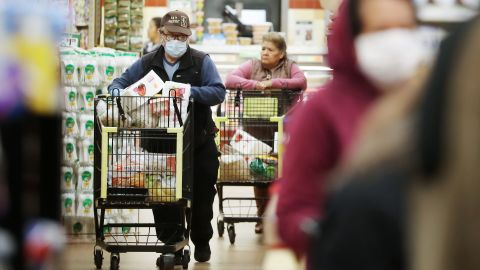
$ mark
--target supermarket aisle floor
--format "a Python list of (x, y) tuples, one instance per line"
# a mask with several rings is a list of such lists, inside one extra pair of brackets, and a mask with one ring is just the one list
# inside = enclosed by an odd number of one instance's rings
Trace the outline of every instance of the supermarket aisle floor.
[[(193, 270), (260, 270), (264, 254), (264, 248), (260, 242), (261, 237), (254, 234), (254, 223), (245, 223), (235, 224), (236, 234), (237, 234), (235, 244), (231, 246), (228, 237), (219, 238), (216, 227), (216, 218), (218, 215), (218, 200), (216, 199), (214, 206), (215, 212), (212, 224), (215, 232), (214, 236), (210, 243), (212, 251), (212, 258), (209, 263), (198, 263), (193, 259), (193, 255), (188, 269)], [(66, 270), (95, 269), (93, 262), (93, 244), (69, 244), (65, 250), (64, 257), (62, 260), (62, 269)], [(158, 255), (153, 253), (129, 253), (121, 255), (120, 269), (125, 270), (149, 269), (156, 270), (155, 262)], [(231, 188), (227, 190), (229, 196), (242, 197), (252, 196), (252, 188)], [(109, 254), (104, 251), (104, 260), (103, 269), (109, 269)]]

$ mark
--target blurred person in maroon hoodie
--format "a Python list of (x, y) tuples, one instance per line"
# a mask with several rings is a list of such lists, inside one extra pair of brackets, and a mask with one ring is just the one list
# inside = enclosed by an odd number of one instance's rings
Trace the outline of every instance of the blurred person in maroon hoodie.
[[(390, 0), (345, 0), (340, 6), (328, 40), (328, 61), (333, 70), (333, 79), (316, 93), (293, 114), (291, 122), (287, 128), (286, 150), (277, 211), (279, 234), (284, 243), (295, 251), (298, 256), (306, 255), (313, 235), (317, 232), (318, 223), (324, 213), (318, 210), (318, 205), (325, 205), (325, 180), (329, 173), (345, 158), (356, 135), (358, 126), (364, 115), (385, 89), (395, 88), (397, 82), (412, 74), (405, 71), (411, 63), (406, 59), (390, 58), (384, 59), (375, 56), (385, 56), (379, 51), (372, 55), (376, 43), (386, 40), (393, 43), (403, 38), (409, 41), (412, 35), (408, 30), (416, 26), (414, 7), (410, 1)], [(387, 68), (390, 60), (399, 64), (396, 71)]]

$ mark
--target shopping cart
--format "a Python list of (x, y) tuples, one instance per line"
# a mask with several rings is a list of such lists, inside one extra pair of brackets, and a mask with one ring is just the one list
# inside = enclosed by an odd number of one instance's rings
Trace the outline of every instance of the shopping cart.
[[(109, 96), (97, 97), (95, 101), (95, 160), (94, 189), (95, 202), (94, 207), (96, 242), (94, 250), (94, 261), (97, 269), (101, 269), (103, 261), (103, 250), (111, 253), (110, 269), (119, 269), (120, 253), (133, 252), (152, 252), (161, 253), (156, 262), (160, 269), (174, 269), (174, 265), (181, 265), (186, 269), (190, 260), (190, 250), (185, 248), (189, 244), (190, 226), (190, 212), (193, 193), (192, 177), (193, 173), (193, 110), (187, 110), (187, 106), (193, 107), (193, 101), (186, 101), (174, 95), (167, 97), (115, 97)], [(177, 207), (182, 210), (183, 220), (178, 224), (155, 222), (144, 222), (138, 213), (135, 219), (112, 219), (107, 216), (113, 211), (122, 212), (141, 212), (155, 207)], [(184, 229), (184, 240), (164, 243), (157, 239), (156, 229), (174, 225)]]
[(259, 222), (263, 218), (259, 215), (265, 207), (268, 199), (266, 195), (255, 195), (251, 197), (228, 197), (224, 192), (224, 186), (251, 186), (255, 188), (263, 188), (265, 193), (266, 188), (276, 179), (282, 166), (282, 149), (283, 125), (283, 116), (293, 104), (297, 102), (300, 95), (299, 91), (286, 90), (252, 91), (233, 90), (227, 92), (227, 98), (217, 112), (216, 122), (221, 134), (216, 139), (221, 153), (219, 174), (217, 185), (219, 200), (219, 210), (220, 214), (217, 220), (218, 231), (220, 238), (224, 234), (226, 222), (230, 243), (234, 244), (236, 235), (234, 223), (245, 222)]

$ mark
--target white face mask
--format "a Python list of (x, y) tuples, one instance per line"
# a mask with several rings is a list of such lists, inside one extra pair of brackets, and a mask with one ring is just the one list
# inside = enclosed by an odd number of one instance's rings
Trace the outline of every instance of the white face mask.
[(165, 49), (166, 53), (175, 58), (179, 58), (184, 55), (187, 49), (187, 43), (186, 41), (184, 42), (177, 40), (173, 39), (175, 40), (166, 41), (165, 45)]
[(425, 47), (420, 38), (416, 30), (397, 28), (378, 32), (362, 34), (355, 39), (355, 48), (359, 67), (366, 77), (372, 81), (377, 86), (384, 90), (389, 90), (409, 80), (414, 74), (419, 66), (423, 63), (429, 62), (431, 55)]

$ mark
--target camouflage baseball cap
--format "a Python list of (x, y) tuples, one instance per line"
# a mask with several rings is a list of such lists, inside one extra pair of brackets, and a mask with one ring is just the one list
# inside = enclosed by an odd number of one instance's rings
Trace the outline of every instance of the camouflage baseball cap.
[(192, 34), (190, 27), (189, 18), (187, 14), (181, 11), (177, 10), (173, 11), (171, 11), (166, 14), (162, 17), (162, 25), (168, 32), (175, 33), (180, 33), (189, 36)]

